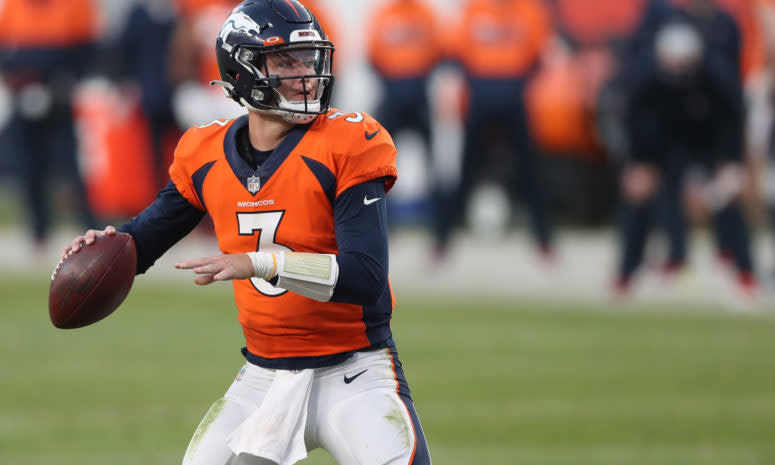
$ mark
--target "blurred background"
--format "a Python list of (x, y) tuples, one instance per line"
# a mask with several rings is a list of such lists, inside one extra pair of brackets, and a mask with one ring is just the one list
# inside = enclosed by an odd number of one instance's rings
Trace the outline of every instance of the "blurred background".
[[(775, 157), (773, 121), (775, 48), (775, 2), (768, 0), (306, 0), (336, 46), (334, 106), (343, 112), (369, 112), (389, 130), (398, 148), (399, 180), (389, 199), (391, 279), (398, 302), (393, 326), (436, 463), (631, 464), (767, 464), (775, 462), (775, 376), (772, 371), (775, 288)], [(236, 2), (224, 0), (0, 0), (0, 248), (2, 308), (7, 320), (0, 328), (0, 365), (4, 370), (0, 406), (0, 461), (49, 464), (156, 463), (179, 461), (196, 424), (239, 367), (240, 336), (227, 287), (194, 289), (190, 276), (171, 267), (176, 260), (218, 252), (207, 220), (136, 281), (130, 297), (116, 314), (95, 326), (72, 332), (53, 329), (45, 313), (48, 277), (65, 245), (87, 228), (122, 223), (142, 210), (164, 184), (177, 140), (188, 127), (245, 112), (207, 83), (218, 78), (213, 46), (217, 32)], [(315, 453), (309, 462), (330, 463), (326, 454)]]

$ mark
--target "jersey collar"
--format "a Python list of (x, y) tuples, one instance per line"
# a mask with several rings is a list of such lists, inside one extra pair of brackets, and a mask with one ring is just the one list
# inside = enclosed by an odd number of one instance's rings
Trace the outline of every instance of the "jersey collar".
[[(256, 171), (238, 154), (237, 134), (240, 129), (248, 124), (248, 114), (236, 119), (228, 130), (224, 139), (224, 152), (227, 160), (233, 172), (245, 190), (254, 195), (258, 194), (274, 173), (298, 144), (315, 121), (308, 124), (295, 126), (261, 166)], [(254, 176), (260, 177), (260, 189), (254, 193), (249, 191), (247, 179)]]

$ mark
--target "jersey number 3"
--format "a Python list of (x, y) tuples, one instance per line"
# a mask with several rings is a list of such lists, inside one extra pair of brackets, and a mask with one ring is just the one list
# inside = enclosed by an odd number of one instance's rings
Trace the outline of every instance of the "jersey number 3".
[[(272, 252), (279, 252), (283, 251), (292, 252), (290, 248), (275, 242), (277, 230), (285, 212), (283, 211), (271, 211), (269, 212), (261, 212), (239, 213), (237, 215), (240, 236), (252, 236), (258, 234), (257, 251)], [(285, 289), (274, 287), (266, 281), (262, 279), (253, 277), (251, 281), (254, 287), (261, 293), (268, 296), (278, 296), (286, 292)]]

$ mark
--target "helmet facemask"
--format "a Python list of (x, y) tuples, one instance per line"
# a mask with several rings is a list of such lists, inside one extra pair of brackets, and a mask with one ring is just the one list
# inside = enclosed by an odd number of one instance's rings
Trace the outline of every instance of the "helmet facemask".
[(227, 94), (248, 108), (261, 113), (278, 115), (287, 121), (300, 124), (311, 122), (318, 115), (328, 112), (334, 77), (331, 71), (331, 62), (333, 47), (327, 43), (319, 44), (306, 43), (280, 46), (272, 49), (243, 45), (232, 50), (234, 60), (242, 69), (233, 76), (236, 86), (224, 86)]

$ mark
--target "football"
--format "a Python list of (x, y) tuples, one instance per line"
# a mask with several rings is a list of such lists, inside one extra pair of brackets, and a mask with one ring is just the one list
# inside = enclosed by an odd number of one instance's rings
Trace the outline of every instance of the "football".
[(112, 236), (106, 235), (97, 237), (93, 244), (84, 246), (76, 253), (71, 252), (59, 262), (51, 277), (49, 297), (49, 315), (54, 326), (63, 329), (70, 329), (83, 327), (104, 319), (118, 308), (127, 295), (133, 283), (136, 269), (136, 251), (134, 241), (129, 234), (119, 232)]

